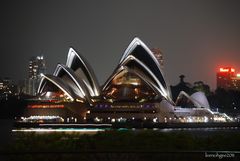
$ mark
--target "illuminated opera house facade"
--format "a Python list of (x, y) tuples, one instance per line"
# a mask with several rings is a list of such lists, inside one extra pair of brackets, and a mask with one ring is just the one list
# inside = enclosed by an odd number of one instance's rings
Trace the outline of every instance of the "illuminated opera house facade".
[[(139, 121), (162, 122), (204, 122), (225, 121), (232, 120), (227, 115), (219, 113), (212, 112), (206, 97), (202, 92), (197, 92), (190, 96), (184, 92), (181, 92), (176, 102), (173, 102), (170, 90), (158, 61), (150, 49), (138, 38), (134, 38), (125, 51), (118, 64), (111, 75), (104, 84), (100, 86), (92, 68), (85, 59), (72, 48), (69, 51), (66, 64), (58, 64), (53, 75), (42, 75), (42, 79), (39, 85), (38, 92), (38, 96), (27, 107), (23, 121), (32, 121), (39, 120), (44, 121), (51, 120), (63, 122), (118, 122)], [(192, 108), (185, 108), (178, 105), (180, 101), (183, 97), (192, 104)]]

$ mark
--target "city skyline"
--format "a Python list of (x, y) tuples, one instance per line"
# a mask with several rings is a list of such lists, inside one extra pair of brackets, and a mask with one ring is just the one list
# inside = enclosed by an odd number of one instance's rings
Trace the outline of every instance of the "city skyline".
[[(106, 81), (107, 77), (112, 71), (119, 60), (124, 49), (133, 37), (137, 36), (144, 40), (147, 45), (151, 44), (150, 48), (159, 48), (162, 50), (164, 59), (164, 72), (168, 81), (174, 86), (179, 80), (178, 76), (182, 74), (186, 75), (186, 81), (191, 83), (201, 80), (210, 85), (213, 90), (216, 86), (216, 73), (220, 66), (234, 66), (239, 73), (240, 66), (238, 64), (240, 59), (238, 55), (240, 50), (239, 45), (239, 37), (240, 17), (238, 13), (239, 2), (215, 1), (208, 2), (204, 1), (190, 2), (192, 1), (174, 1), (146, 2), (140, 1), (136, 7), (136, 1), (126, 2), (98, 2), (94, 1), (90, 2), (81, 2), (73, 1), (70, 3), (60, 1), (56, 2), (29, 2), (31, 1), (17, 2), (11, 1), (1, 5), (3, 24), (1, 27), (1, 50), (2, 54), (0, 76), (13, 78), (15, 80), (27, 78), (27, 63), (29, 58), (34, 55), (44, 55), (47, 61), (48, 73), (52, 73), (55, 67), (55, 62), (65, 63), (66, 58), (65, 54), (70, 46), (74, 47), (77, 51), (83, 55), (92, 65), (97, 77), (101, 84)], [(9, 59), (13, 63), (7, 63)]]

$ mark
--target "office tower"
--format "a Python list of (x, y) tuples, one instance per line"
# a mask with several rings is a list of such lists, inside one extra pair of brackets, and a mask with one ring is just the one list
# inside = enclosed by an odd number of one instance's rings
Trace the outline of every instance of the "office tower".
[(240, 90), (240, 74), (236, 74), (235, 69), (231, 67), (223, 67), (225, 68), (220, 68), (218, 72), (217, 73), (217, 86), (218, 88), (222, 88), (226, 90)]
[(36, 95), (38, 85), (40, 81), (41, 77), (41, 73), (44, 74), (46, 73), (46, 64), (45, 60), (43, 56), (35, 56), (37, 57), (33, 57), (29, 60), (28, 71), (28, 78), (25, 83), (25, 88), (26, 86), (25, 93), (26, 93), (30, 95)]

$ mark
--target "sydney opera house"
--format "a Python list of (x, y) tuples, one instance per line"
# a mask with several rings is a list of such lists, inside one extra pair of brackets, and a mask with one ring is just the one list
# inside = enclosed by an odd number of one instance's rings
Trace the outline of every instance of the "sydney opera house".
[[(134, 38), (125, 51), (113, 72), (103, 85), (99, 85), (98, 81), (89, 63), (71, 47), (69, 50), (66, 64), (58, 64), (53, 75), (42, 75), (42, 79), (39, 85), (38, 91), (38, 95), (35, 100), (28, 104), (23, 121), (39, 121), (76, 122), (118, 122), (139, 121), (162, 122), (202, 122), (227, 121), (232, 120), (227, 115), (219, 113), (212, 112), (206, 97), (203, 92), (197, 92), (190, 96), (184, 92), (181, 92), (176, 102), (172, 100), (170, 90), (158, 61), (150, 49), (138, 38)], [(184, 97), (193, 106), (186, 108), (179, 105), (180, 100)]]

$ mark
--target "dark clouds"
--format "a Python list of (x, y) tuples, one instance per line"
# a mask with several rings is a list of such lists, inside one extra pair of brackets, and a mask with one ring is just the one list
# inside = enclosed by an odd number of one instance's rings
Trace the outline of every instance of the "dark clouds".
[(240, 17), (239, 10), (240, 4), (238, 0), (227, 1), (217, 0), (189, 0), (141, 1), (137, 0), (131, 1), (60, 1), (19, 1), (7, 1), (0, 6), (1, 17), (0, 38), (1, 47), (0, 72), (0, 76), (9, 76), (15, 79), (24, 79), (27, 75), (27, 67), (28, 59), (34, 55), (44, 54), (47, 60), (48, 71), (52, 72), (55, 66), (58, 62), (65, 63), (69, 45), (72, 46), (88, 59), (101, 83), (103, 83), (111, 73), (118, 62), (123, 52), (134, 36), (138, 36), (150, 47), (159, 47), (163, 50), (165, 61), (165, 72), (171, 85), (178, 82), (178, 75), (185, 74), (188, 82), (202, 80), (209, 84), (214, 88), (215, 86), (215, 72), (220, 65), (234, 65), (240, 73), (240, 67), (239, 63), (240, 59)]

